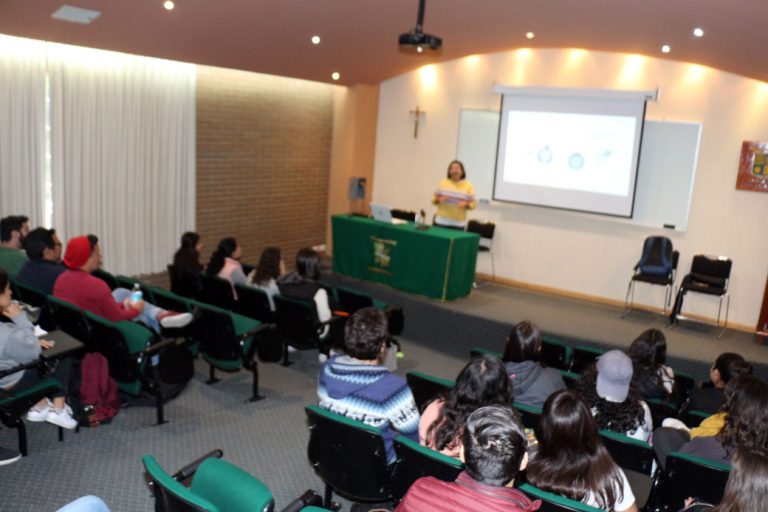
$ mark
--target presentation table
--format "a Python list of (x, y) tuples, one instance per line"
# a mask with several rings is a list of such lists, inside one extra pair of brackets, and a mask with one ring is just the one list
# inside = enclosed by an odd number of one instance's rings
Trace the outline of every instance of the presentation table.
[(431, 226), (422, 231), (413, 223), (391, 224), (363, 217), (344, 214), (332, 216), (333, 244), (333, 271), (341, 274), (384, 284), (402, 290), (443, 300), (452, 300), (470, 294), (474, 278), (479, 238), (477, 234)]

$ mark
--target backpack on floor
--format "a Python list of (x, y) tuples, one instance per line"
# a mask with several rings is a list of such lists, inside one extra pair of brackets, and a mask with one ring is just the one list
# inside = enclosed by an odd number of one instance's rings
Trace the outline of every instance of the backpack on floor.
[(109, 368), (107, 359), (100, 353), (89, 353), (84, 356), (81, 365), (80, 399), (82, 408), (88, 411), (89, 422), (93, 427), (100, 423), (108, 422), (119, 412), (120, 402), (117, 384), (109, 375)]

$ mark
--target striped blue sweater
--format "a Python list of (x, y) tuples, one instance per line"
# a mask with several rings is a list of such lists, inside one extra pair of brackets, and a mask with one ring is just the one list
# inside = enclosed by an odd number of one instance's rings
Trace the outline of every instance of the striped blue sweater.
[(418, 442), (418, 431), (419, 415), (413, 396), (404, 379), (390, 372), (386, 367), (379, 365), (368, 365), (348, 356), (335, 356), (328, 360), (321, 369), (318, 386), (319, 405), (328, 410), (381, 429), (387, 451), (388, 460), (393, 461), (395, 457), (392, 441), (398, 434), (403, 434)]

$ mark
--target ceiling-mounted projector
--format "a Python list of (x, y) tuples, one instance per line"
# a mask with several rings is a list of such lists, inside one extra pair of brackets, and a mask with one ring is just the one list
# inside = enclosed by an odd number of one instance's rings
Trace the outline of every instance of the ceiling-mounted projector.
[(424, 16), (425, 4), (425, 0), (419, 0), (419, 6), (416, 26), (412, 31), (400, 34), (398, 40), (400, 50), (409, 53), (421, 53), (426, 50), (437, 51), (441, 49), (442, 43), (442, 38), (430, 34), (424, 33), (422, 29)]

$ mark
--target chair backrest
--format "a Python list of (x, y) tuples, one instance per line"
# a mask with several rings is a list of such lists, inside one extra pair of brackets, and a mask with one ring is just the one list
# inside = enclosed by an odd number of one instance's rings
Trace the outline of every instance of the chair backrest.
[(655, 499), (658, 503), (668, 506), (667, 510), (678, 510), (682, 508), (686, 498), (694, 496), (710, 503), (719, 503), (722, 499), (725, 487), (731, 468), (726, 464), (686, 454), (676, 452), (667, 456), (666, 467), (659, 480), (655, 493)]
[(41, 327), (47, 331), (55, 330), (56, 325), (53, 308), (48, 300), (48, 295), (43, 291), (20, 282), (14, 279), (15, 289), (14, 294), (19, 300), (32, 306), (40, 308), (41, 312), (38, 323)]
[(495, 223), (488, 221), (469, 220), (466, 227), (466, 232), (477, 233), (480, 237), (480, 247), (490, 251), (491, 244), (495, 233)]
[(319, 346), (319, 339), (313, 306), (305, 302), (287, 298), (276, 294), (273, 298), (275, 304), (277, 317), (277, 323), (283, 337), (288, 341), (289, 345), (302, 349), (309, 348), (313, 348)]
[(724, 279), (729, 279), (732, 266), (732, 261), (726, 257), (720, 256), (695, 255), (692, 262), (691, 269), (691, 273), (700, 274), (706, 276)]
[(189, 489), (196, 495), (202, 497), (215, 505), (221, 512), (271, 512), (274, 507), (274, 500), (271, 492), (262, 482), (242, 469), (227, 461), (216, 458), (208, 458), (202, 462), (196, 470)]
[(535, 407), (523, 404), (512, 402), (512, 407), (516, 409), (520, 415), (524, 427), (534, 429), (538, 427), (542, 413), (542, 409)]
[(665, 418), (677, 416), (677, 406), (667, 400), (659, 399), (649, 399), (651, 398), (645, 400), (650, 410), (653, 422), (653, 427), (656, 428), (661, 426), (661, 424)]
[(200, 326), (198, 337), (200, 341), (199, 349), (204, 358), (210, 363), (219, 368), (230, 370), (237, 370), (242, 363), (240, 344), (235, 332), (234, 324), (230, 313), (220, 308), (213, 306), (202, 304), (199, 306)]
[(571, 347), (558, 339), (548, 335), (542, 335), (542, 339), (541, 350), (539, 359), (544, 364), (551, 367), (563, 370), (568, 370), (571, 365), (573, 351)]
[(48, 299), (53, 308), (55, 322), (63, 331), (72, 336), (86, 345), (87, 350), (93, 350), (91, 347), (91, 328), (83, 310), (73, 304), (53, 296), (49, 296)]
[(341, 288), (336, 288), (336, 292), (339, 302), (339, 306), (341, 310), (351, 314), (355, 313), (357, 310), (368, 307), (374, 307), (374, 300), (369, 296)]
[(401, 499), (413, 483), (419, 478), (426, 476), (430, 476), (452, 483), (463, 469), (463, 464), (459, 460), (426, 447), (404, 436), (397, 436), (394, 441), (394, 447), (398, 458), (392, 474), (394, 493), (396, 500)]
[(713, 415), (704, 411), (696, 410), (685, 411), (680, 417), (680, 418), (687, 427), (692, 428), (698, 427), (702, 421)]
[(92, 343), (94, 350), (102, 354), (108, 360), (110, 376), (120, 385), (121, 389), (129, 390), (136, 394), (140, 391), (142, 372), (148, 362), (140, 354), (156, 335), (146, 327), (130, 321), (113, 322), (87, 311), (86, 315), (92, 328)]
[(570, 370), (577, 373), (583, 373), (594, 363), (597, 358), (605, 352), (605, 350), (594, 347), (586, 346), (578, 346), (573, 348), (572, 358), (572, 362)]
[(392, 480), (388, 466), (386, 449), (380, 430), (365, 424), (328, 411), (311, 404), (305, 408), (309, 423), (308, 457), (315, 470), (323, 481), (337, 492), (354, 501), (381, 502), (390, 500), (393, 496)]
[(218, 508), (213, 504), (199, 496), (183, 485), (175, 480), (163, 470), (152, 455), (144, 455), (141, 460), (150, 481), (156, 504), (155, 508), (156, 512), (219, 512)]
[(233, 294), (232, 284), (227, 280), (218, 277), (205, 274), (201, 274), (201, 278), (203, 285), (203, 294), (201, 298), (202, 301), (224, 309), (233, 310), (235, 302)]
[(695, 386), (695, 381), (693, 377), (687, 374), (675, 370), (674, 379), (674, 383), (676, 390), (678, 403), (684, 403), (689, 397), (690, 393)]
[(603, 443), (617, 465), (624, 469), (634, 471), (651, 477), (652, 473), (654, 457), (654, 453), (651, 445), (645, 442), (637, 440), (625, 435), (611, 431), (601, 429), (600, 434)]
[(582, 374), (576, 373), (571, 371), (563, 370), (558, 370), (565, 384), (568, 389), (576, 389), (579, 381), (582, 377)]
[(412, 222), (415, 222), (416, 218), (416, 211), (397, 209), (392, 209), (391, 212), (392, 218), (404, 220)]
[(170, 292), (164, 289), (156, 287), (152, 287), (152, 294), (154, 302), (153, 304), (159, 307), (170, 311), (187, 312), (191, 310), (190, 303), (188, 299), (178, 295), (174, 292)]
[(417, 407), (420, 411), (430, 401), (436, 397), (440, 393), (451, 388), (456, 384), (453, 381), (436, 377), (417, 371), (410, 371), (406, 373), (406, 379), (414, 398)]
[(651, 236), (646, 238), (644, 242), (642, 255), (636, 266), (640, 273), (650, 275), (661, 277), (669, 277), (676, 266), (673, 255), (674, 251), (672, 243), (668, 237), (658, 236)]
[(113, 290), (119, 287), (119, 285), (114, 275), (102, 269), (98, 269), (90, 273), (94, 276), (104, 281), (108, 285), (111, 290)]
[(119, 286), (124, 288), (131, 289), (137, 284), (138, 284), (143, 295), (143, 299), (153, 304), (155, 303), (152, 289), (145, 284), (138, 280), (134, 278), (128, 276), (122, 275), (116, 275), (115, 278)]
[(235, 287), (238, 295), (238, 299), (234, 306), (234, 312), (260, 321), (266, 323), (274, 321), (274, 315), (271, 309), (268, 295), (263, 289), (236, 283)]
[(196, 299), (201, 297), (202, 291), (202, 279), (200, 274), (193, 274), (187, 273), (180, 275), (176, 272), (174, 264), (168, 264), (167, 268), (172, 292), (183, 297), (194, 298)]
[(542, 501), (542, 506), (537, 510), (540, 512), (601, 512), (600, 509), (589, 506), (574, 500), (572, 500), (563, 496), (544, 491), (527, 483), (519, 485), (519, 489), (532, 499)]

